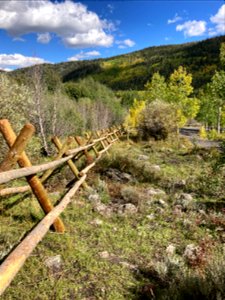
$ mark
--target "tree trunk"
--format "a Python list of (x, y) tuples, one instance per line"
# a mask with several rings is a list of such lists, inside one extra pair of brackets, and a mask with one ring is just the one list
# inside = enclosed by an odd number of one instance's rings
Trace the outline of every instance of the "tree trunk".
[(217, 123), (217, 131), (219, 135), (221, 131), (221, 106), (218, 107)]

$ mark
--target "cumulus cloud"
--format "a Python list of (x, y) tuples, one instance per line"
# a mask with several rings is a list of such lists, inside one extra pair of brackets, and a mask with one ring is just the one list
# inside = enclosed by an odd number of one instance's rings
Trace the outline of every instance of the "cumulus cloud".
[(204, 21), (197, 21), (193, 20), (195, 21), (188, 21), (180, 25), (177, 25), (176, 27), (176, 31), (183, 31), (186, 38), (187, 37), (200, 36), (204, 34), (206, 31), (206, 24), (208, 24)]
[(0, 66), (0, 71), (2, 71), (9, 72), (13, 70), (14, 69), (6, 68), (1, 68)]
[(184, 18), (181, 17), (176, 13), (173, 19), (169, 19), (167, 22), (168, 24), (172, 24), (182, 20)]
[(9, 69), (6, 67), (10, 66), (17, 67), (26, 67), (37, 64), (48, 63), (44, 59), (36, 57), (30, 57), (15, 53), (16, 54), (0, 54), (0, 68), (5, 70)]
[(46, 32), (48, 33), (42, 33), (37, 35), (37, 41), (40, 43), (46, 44), (50, 42), (51, 38), (51, 37), (50, 33)]
[(122, 41), (116, 41), (116, 44), (118, 44), (118, 48), (123, 49), (130, 47), (133, 47), (135, 44), (135, 42), (130, 39), (126, 39)]
[(0, 1), (0, 29), (6, 30), (11, 36), (16, 37), (22, 36), (29, 33), (35, 33), (39, 34), (39, 40), (44, 41), (43, 33), (46, 41), (47, 37), (46, 33), (54, 33), (61, 38), (66, 45), (70, 47), (79, 47), (102, 46), (107, 47), (112, 45), (113, 41), (113, 36), (108, 31), (113, 28), (113, 24), (105, 20), (101, 20), (97, 14), (88, 10), (86, 6), (80, 3), (76, 3), (70, 0), (67, 0), (63, 2), (52, 2), (49, 0), (34, 0), (20, 1), (13, 0), (9, 1)]
[(100, 52), (93, 50), (94, 51), (85, 52), (81, 51), (81, 52), (67, 59), (69, 61), (76, 61), (81, 60), (88, 59), (92, 57), (96, 57), (101, 55)]
[(210, 20), (214, 25), (215, 23), (215, 29), (211, 29), (209, 33), (210, 35), (221, 34), (225, 34), (225, 4), (223, 4), (218, 11), (217, 14), (211, 17)]

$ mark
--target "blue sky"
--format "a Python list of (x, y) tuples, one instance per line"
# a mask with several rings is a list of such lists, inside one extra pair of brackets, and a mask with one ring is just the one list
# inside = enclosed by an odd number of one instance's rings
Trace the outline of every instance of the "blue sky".
[(56, 1), (46, 0), (0, 0), (0, 68), (7, 70), (28, 66), (33, 64), (47, 62), (54, 63), (68, 61), (109, 57), (130, 52), (152, 46), (190, 42), (225, 34), (225, 6), (224, 1), (182, 1), (107, 1), (103, 0), (87, 1), (60, 0)]

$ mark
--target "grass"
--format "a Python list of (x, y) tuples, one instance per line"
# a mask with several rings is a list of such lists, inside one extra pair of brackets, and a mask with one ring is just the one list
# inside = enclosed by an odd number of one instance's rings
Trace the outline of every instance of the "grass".
[[(224, 196), (221, 191), (225, 179), (218, 171), (216, 179), (201, 175), (212, 172), (212, 165), (217, 155), (194, 148), (185, 140), (178, 141), (140, 143), (126, 142), (118, 143), (98, 164), (96, 168), (89, 176), (89, 184), (97, 191), (102, 202), (113, 210), (109, 216), (96, 212), (93, 203), (88, 200), (88, 196), (83, 190), (76, 195), (73, 202), (62, 215), (67, 231), (62, 235), (50, 231), (34, 251), (1, 299), (83, 299), (113, 299), (225, 299), (225, 292), (223, 283), (225, 269), (222, 263), (224, 255), (224, 219), (222, 207), (217, 207), (217, 203), (224, 203)], [(2, 257), (44, 216), (35, 199), (28, 196), (23, 199), (19, 196), (3, 199), (1, 203), (1, 213), (0, 252)], [(187, 209), (179, 210), (176, 206), (176, 200), (180, 194), (189, 192), (193, 197), (193, 206)], [(131, 174), (132, 178), (130, 182), (117, 181), (109, 178), (106, 172), (108, 168)], [(183, 254), (188, 244), (199, 246), (200, 251), (194, 260), (187, 261)], [(138, 207), (137, 213), (121, 215), (117, 213), (118, 206), (131, 202)], [(57, 272), (46, 266), (46, 258), (60, 254), (61, 264)], [(147, 190), (157, 188), (166, 191), (166, 196), (148, 196)], [(207, 189), (203, 189), (200, 183), (213, 186), (213, 197)], [(170, 256), (166, 253), (169, 245), (175, 246), (175, 254)], [(139, 159), (140, 154), (149, 157), (144, 161)], [(167, 205), (163, 206), (158, 202), (162, 197)], [(161, 170), (155, 170), (152, 165), (159, 165)], [(205, 204), (213, 203), (212, 207)], [(52, 185), (57, 186), (52, 179)]]

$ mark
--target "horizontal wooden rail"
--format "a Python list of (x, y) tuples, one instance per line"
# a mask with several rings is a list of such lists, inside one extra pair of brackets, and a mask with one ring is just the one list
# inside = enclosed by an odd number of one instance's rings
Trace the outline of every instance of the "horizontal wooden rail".
[(5, 260), (0, 267), (0, 296), (10, 284), (13, 279), (18, 272), (21, 268), (26, 260), (35, 248), (40, 241), (41, 241), (48, 231), (50, 227), (58, 216), (64, 211), (67, 206), (71, 201), (71, 199), (77, 191), (82, 183), (85, 181), (87, 175), (84, 175), (80, 180), (76, 182), (72, 189), (69, 190), (69, 191), (57, 206), (42, 219), (38, 224), (25, 238), (10, 254)]
[[(31, 191), (35, 195), (46, 215), (38, 224), (23, 240), (8, 256), (4, 261), (0, 267), (0, 295), (4, 292), (29, 256), (48, 231), (51, 225), (54, 225), (55, 230), (61, 233), (65, 230), (64, 225), (59, 217), (60, 215), (71, 201), (72, 198), (80, 187), (89, 188), (85, 180), (90, 169), (93, 168), (101, 157), (103, 153), (107, 152), (114, 142), (116, 142), (123, 133), (121, 128), (112, 128), (101, 132), (103, 133), (96, 132), (98, 138), (94, 138), (94, 134), (87, 134), (86, 140), (82, 139), (78, 136), (74, 137), (69, 137), (63, 144), (56, 136), (53, 141), (58, 151), (58, 153), (53, 161), (39, 165), (33, 166), (30, 161), (24, 150), (34, 131), (34, 127), (30, 124), (25, 125), (18, 136), (16, 136), (8, 120), (0, 120), (0, 129), (9, 147), (9, 151), (0, 165), (0, 184), (4, 184), (13, 180), (25, 177), (29, 185), (20, 187), (8, 187), (3, 190), (0, 186), (0, 197), (12, 193)], [(47, 180), (56, 168), (66, 163), (70, 166), (76, 180), (75, 184), (60, 201), (58, 205), (54, 207), (51, 202), (47, 192), (42, 183)], [(82, 156), (86, 157), (86, 165), (80, 172), (77, 168), (74, 161), (79, 160)], [(79, 146), (73, 149), (67, 149), (75, 138)], [(17, 162), (21, 168), (10, 170)], [(37, 174), (46, 171), (41, 178), (37, 178)]]

